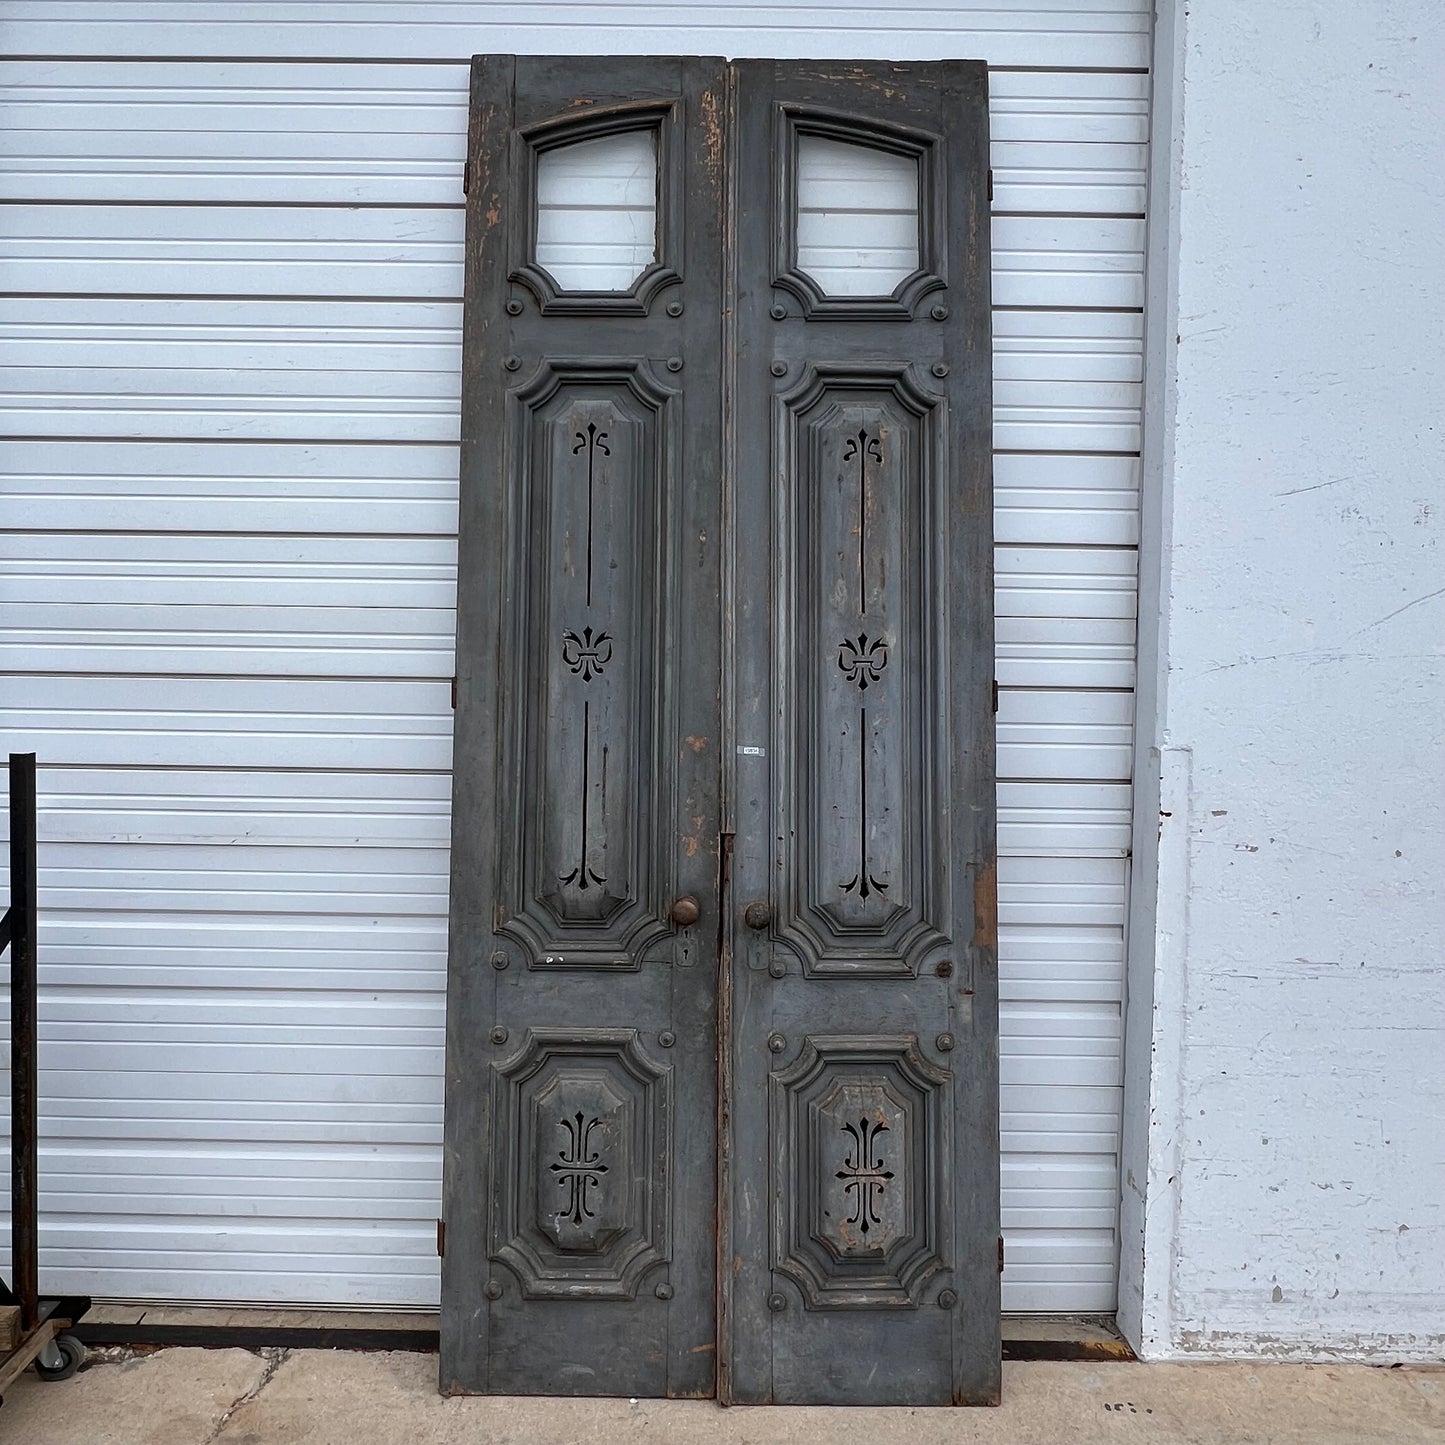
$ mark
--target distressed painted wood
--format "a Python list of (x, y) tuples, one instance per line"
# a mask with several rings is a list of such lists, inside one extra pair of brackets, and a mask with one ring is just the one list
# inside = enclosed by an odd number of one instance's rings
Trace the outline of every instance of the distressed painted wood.
[[(714, 1392), (715, 1031), (718, 916), (721, 174), (709, 125), (723, 108), (723, 69), (713, 60), (595, 60), (479, 57), (473, 69), (466, 258), (457, 710), (448, 1021), (441, 1386), (446, 1392), (708, 1395)], [(656, 258), (625, 292), (569, 292), (537, 261), (539, 156), (637, 127), (656, 133), (660, 182)]]
[[(735, 493), (728, 665), (731, 677), (729, 971), (725, 1395), (735, 1401), (919, 1405), (996, 1402), (999, 1389), (997, 1013), (986, 78), (981, 62), (908, 65), (754, 61), (737, 65), (733, 167)], [(919, 165), (918, 266), (885, 296), (832, 295), (800, 266), (793, 216), (799, 136), (875, 147)]]
[[(463, 383), (463, 473), (448, 1053), (442, 1387), (453, 1392), (705, 1394), (749, 1402), (928, 1404), (996, 1401), (999, 1381), (997, 1000), (986, 92), (982, 65), (670, 61), (488, 59), (474, 68)], [(623, 291), (569, 292), (538, 258), (537, 156), (643, 126), (657, 136), (656, 251)], [(813, 217), (799, 245), (797, 148), (807, 137), (882, 152), (917, 169), (916, 261), (885, 295), (830, 283), (828, 219)]]

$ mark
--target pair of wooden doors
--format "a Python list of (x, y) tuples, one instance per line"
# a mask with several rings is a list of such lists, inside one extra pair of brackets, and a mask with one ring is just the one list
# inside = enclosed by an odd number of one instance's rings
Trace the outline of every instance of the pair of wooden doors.
[[(441, 1388), (449, 1392), (710, 1396), (741, 1402), (934, 1404), (996, 1401), (999, 1387), (997, 1037), (986, 74), (981, 62), (886, 63), (480, 57), (474, 63), (469, 137), (454, 823), (447, 1046)], [(569, 166), (610, 147), (630, 161), (611, 206), (592, 207)], [(905, 183), (882, 240), (870, 227), (869, 160)], [(638, 242), (631, 280), (588, 260), (618, 224)]]

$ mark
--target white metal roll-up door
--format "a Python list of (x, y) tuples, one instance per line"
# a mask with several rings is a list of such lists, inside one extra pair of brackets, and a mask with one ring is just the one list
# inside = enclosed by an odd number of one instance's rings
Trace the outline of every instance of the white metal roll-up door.
[(1122, 988), (1133, 673), (1149, 29), (1146, 0), (1049, 9), (1023, 0), (914, 5), (504, 4), (465, 0), (330, 4), (15, 0), (0, 69), (0, 310), (5, 744), (41, 755), (42, 1282), (104, 1296), (425, 1305), (436, 1301), (458, 402), (466, 58), (475, 51), (616, 51), (984, 58), (991, 64), (994, 175), (1005, 1308), (1101, 1311), (1114, 1305)]

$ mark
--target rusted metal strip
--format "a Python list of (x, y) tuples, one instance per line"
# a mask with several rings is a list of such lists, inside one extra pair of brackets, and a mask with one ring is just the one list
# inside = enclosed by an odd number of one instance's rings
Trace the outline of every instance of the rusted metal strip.
[(11, 900), (9, 923), (11, 958), (11, 1045), (12, 1249), (13, 1289), (20, 1311), (21, 1333), (29, 1333), (38, 1324), (37, 1237), (37, 969), (36, 940), (37, 876), (36, 847), (36, 755), (13, 753), (9, 756)]

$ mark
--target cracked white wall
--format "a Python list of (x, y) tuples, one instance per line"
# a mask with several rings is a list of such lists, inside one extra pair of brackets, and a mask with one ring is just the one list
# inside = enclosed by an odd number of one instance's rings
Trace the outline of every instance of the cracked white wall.
[[(1154, 1040), (1149, 1241), (1170, 1241), (1145, 1264), (1142, 1334), (1148, 1353), (1431, 1358), (1445, 1340), (1445, 862), (1441, 820), (1445, 791), (1445, 178), (1445, 14), (1433, 0), (1381, 0), (1368, 6), (1218, 0), (1175, 12), (1177, 289), (1172, 470), (1165, 455), (1157, 733), (1166, 775), (1154, 911), (1153, 997), (1132, 998)], [(1168, 894), (1187, 878), (1185, 908)]]

